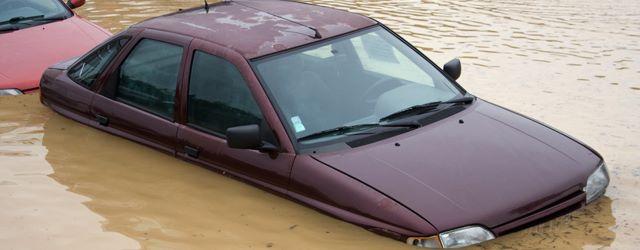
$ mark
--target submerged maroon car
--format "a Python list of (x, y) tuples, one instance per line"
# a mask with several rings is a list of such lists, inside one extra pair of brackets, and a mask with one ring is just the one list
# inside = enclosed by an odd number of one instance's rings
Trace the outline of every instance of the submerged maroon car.
[(599, 197), (605, 192), (609, 179), (602, 157), (592, 149), (563, 133), (524, 116), (474, 97), (454, 81), (460, 74), (460, 62), (455, 59), (440, 69), (423, 54), (382, 24), (370, 18), (335, 9), (284, 1), (227, 1), (147, 20), (120, 33), (79, 59), (60, 63), (48, 69), (41, 80), (41, 99), (44, 104), (67, 117), (255, 184), (372, 231), (421, 247), (461, 247), (489, 240), (577, 209)]

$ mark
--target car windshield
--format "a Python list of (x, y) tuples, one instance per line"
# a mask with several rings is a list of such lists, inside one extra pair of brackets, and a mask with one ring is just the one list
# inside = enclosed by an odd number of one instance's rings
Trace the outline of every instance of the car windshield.
[(256, 70), (272, 99), (296, 139), (339, 127), (378, 123), (381, 118), (416, 105), (450, 100), (462, 94), (442, 73), (409, 46), (382, 27), (377, 26), (340, 38), (331, 40), (312, 46), (257, 60), (253, 63)]
[(0, 0), (0, 25), (17, 25), (28, 26), (38, 24), (38, 20), (53, 18), (69, 17), (71, 15), (67, 8), (58, 0)]

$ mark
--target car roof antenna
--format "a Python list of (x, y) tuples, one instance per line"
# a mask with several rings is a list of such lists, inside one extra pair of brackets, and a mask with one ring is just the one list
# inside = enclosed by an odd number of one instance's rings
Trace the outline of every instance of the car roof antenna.
[(204, 0), (205, 6), (204, 4), (204, 8), (207, 14), (209, 11), (209, 5), (207, 1), (208, 0)]
[(257, 8), (233, 1), (233, 3), (249, 8), (262, 12), (266, 13), (272, 16), (297, 24), (307, 28), (313, 31), (314, 35), (312, 36), (308, 35), (312, 38), (317, 39), (323, 38), (322, 37), (319, 31), (315, 28), (311, 26), (303, 24), (299, 22), (280, 16)]

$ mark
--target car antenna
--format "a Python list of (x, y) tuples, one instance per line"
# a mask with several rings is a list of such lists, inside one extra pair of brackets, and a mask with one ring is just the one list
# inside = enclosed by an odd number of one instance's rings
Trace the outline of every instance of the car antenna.
[(207, 1), (208, 0), (204, 0), (205, 6), (204, 4), (204, 8), (207, 14), (209, 11), (209, 5)]
[(303, 24), (299, 22), (280, 16), (257, 8), (240, 3), (235, 1), (230, 0), (227, 2), (232, 2), (239, 5), (249, 8), (266, 13), (272, 16), (283, 19), (290, 22), (300, 25), (309, 29), (313, 31), (314, 35), (312, 36), (308, 35), (312, 38), (317, 39), (323, 38), (322, 37), (319, 31), (315, 28), (311, 26)]

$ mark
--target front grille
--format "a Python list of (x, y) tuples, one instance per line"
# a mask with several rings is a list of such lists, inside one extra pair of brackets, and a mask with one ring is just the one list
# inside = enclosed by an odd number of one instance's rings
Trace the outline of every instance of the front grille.
[(582, 207), (585, 203), (585, 193), (582, 191), (577, 191), (555, 202), (517, 219), (500, 225), (493, 228), (492, 230), (498, 237), (540, 224), (561, 216), (565, 215)]

